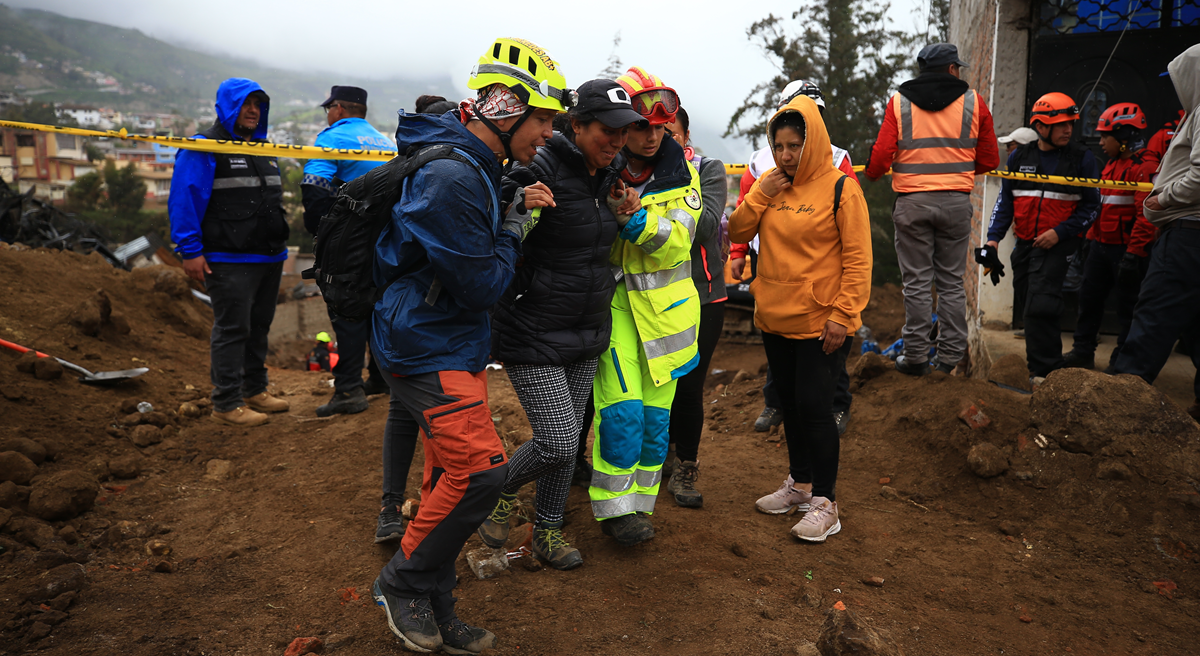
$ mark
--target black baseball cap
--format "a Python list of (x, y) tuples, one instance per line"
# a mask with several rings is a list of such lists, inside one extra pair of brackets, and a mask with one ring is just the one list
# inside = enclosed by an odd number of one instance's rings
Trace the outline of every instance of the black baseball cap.
[(350, 86), (332, 86), (329, 97), (319, 106), (328, 107), (338, 101), (360, 104), (365, 106), (367, 103), (367, 92), (361, 88)]
[(637, 122), (645, 122), (645, 118), (632, 109), (632, 104), (627, 91), (614, 80), (596, 79), (584, 83), (576, 91), (578, 98), (575, 105), (579, 110), (592, 114), (602, 123), (611, 128), (621, 128)]
[(924, 70), (946, 66), (952, 64), (964, 67), (968, 64), (960, 59), (956, 45), (948, 43), (936, 43), (924, 47), (918, 55), (918, 63), (920, 70)]

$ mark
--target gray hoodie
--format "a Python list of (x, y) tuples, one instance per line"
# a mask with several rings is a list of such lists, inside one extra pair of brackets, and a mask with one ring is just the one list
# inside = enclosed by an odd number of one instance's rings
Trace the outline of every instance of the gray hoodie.
[(1200, 121), (1195, 117), (1200, 105), (1200, 44), (1191, 47), (1175, 58), (1167, 68), (1182, 106), (1187, 113), (1161, 162), (1151, 197), (1157, 196), (1163, 209), (1155, 211), (1146, 208), (1145, 216), (1154, 226), (1162, 227), (1175, 220), (1186, 217), (1200, 219)]

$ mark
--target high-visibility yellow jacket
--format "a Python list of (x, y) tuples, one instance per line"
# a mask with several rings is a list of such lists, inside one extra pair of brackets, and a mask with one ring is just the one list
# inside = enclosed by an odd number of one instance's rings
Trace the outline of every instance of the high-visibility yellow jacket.
[(642, 207), (623, 228), (610, 253), (615, 275), (622, 275), (628, 291), (630, 305), (652, 378), (658, 387), (691, 371), (698, 364), (697, 329), (700, 311), (698, 294), (691, 277), (691, 248), (702, 207), (699, 173), (683, 156), (682, 148), (669, 138), (664, 140), (663, 147), (666, 151), (656, 166), (655, 177), (642, 193)]

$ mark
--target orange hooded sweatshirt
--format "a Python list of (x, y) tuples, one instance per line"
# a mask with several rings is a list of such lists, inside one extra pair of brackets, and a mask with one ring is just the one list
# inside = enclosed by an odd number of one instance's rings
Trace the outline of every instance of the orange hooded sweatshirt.
[(792, 186), (769, 198), (760, 188), (766, 173), (759, 177), (729, 220), (730, 239), (735, 243), (749, 242), (756, 234), (761, 237), (757, 276), (750, 287), (756, 301), (755, 322), (762, 331), (793, 339), (819, 338), (828, 320), (845, 326), (851, 334), (862, 325), (860, 316), (870, 297), (872, 266), (872, 250), (868, 209), (859, 184), (852, 179), (845, 181), (835, 222), (833, 211), (835, 184), (845, 175), (833, 166), (829, 157), (830, 140), (816, 103), (800, 94), (773, 116), (767, 130), (783, 113), (799, 112), (805, 121), (805, 139)]

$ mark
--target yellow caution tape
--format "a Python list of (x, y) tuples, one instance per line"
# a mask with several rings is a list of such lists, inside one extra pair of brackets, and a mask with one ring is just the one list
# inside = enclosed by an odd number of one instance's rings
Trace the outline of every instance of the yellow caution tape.
[(151, 143), (201, 152), (284, 157), (299, 159), (330, 159), (364, 161), (388, 161), (397, 155), (394, 151), (336, 149), (320, 147), (256, 142), (217, 140), (198, 138), (170, 137), (129, 134), (123, 129), (119, 131), (102, 131), (60, 126), (53, 126), (7, 121), (0, 121), (0, 127), (42, 131), (91, 137), (101, 137)]
[[(1069, 186), (1087, 187), (1128, 191), (1138, 191), (1149, 192), (1153, 190), (1153, 183), (1128, 181), (1106, 180), (1086, 178), (1067, 177), (996, 170), (983, 173), (988, 176), (1015, 179), (1026, 179), (1042, 183), (1051, 183)], [(726, 174), (743, 175), (749, 166), (745, 164), (725, 164)], [(862, 172), (866, 167), (862, 165), (857, 165), (852, 167), (855, 172)], [(890, 175), (890, 169), (884, 175)]]
[[(0, 127), (40, 131), (91, 137), (112, 138), (149, 143), (158, 143), (166, 146), (201, 152), (285, 157), (297, 159), (327, 159), (365, 161), (388, 161), (397, 155), (394, 151), (341, 149), (260, 142), (215, 140), (191, 138), (154, 136), (130, 134), (124, 129), (117, 131), (109, 130), (105, 131), (7, 121), (0, 121)], [(1153, 184), (1136, 182), (1067, 177), (994, 170), (983, 175), (1073, 186), (1130, 191), (1153, 191)], [(725, 164), (726, 174), (743, 174), (749, 166), (745, 164)], [(866, 168), (861, 165), (852, 167), (857, 173)]]

